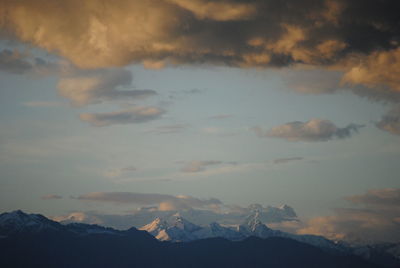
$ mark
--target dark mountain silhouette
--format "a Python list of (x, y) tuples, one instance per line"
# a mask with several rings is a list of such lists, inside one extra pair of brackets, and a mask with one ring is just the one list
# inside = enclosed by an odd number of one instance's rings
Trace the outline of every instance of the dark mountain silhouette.
[(26, 214), (20, 211), (9, 213), (0, 214), (0, 267), (136, 267), (299, 267), (360, 267), (367, 268), (376, 266), (355, 256), (349, 255), (336, 256), (323, 251), (319, 248), (286, 238), (273, 237), (266, 239), (251, 237), (241, 241), (232, 242), (221, 238), (204, 239), (186, 243), (160, 242), (145, 231), (140, 231), (134, 228), (124, 231), (120, 231), (95, 225), (79, 224), (62, 225), (37, 214)]

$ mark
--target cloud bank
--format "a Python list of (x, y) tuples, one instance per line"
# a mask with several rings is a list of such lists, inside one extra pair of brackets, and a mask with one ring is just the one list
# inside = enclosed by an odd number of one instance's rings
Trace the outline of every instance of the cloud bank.
[(378, 242), (398, 242), (400, 239), (400, 188), (389, 188), (383, 189), (370, 190), (365, 194), (350, 196), (345, 199), (353, 204), (362, 207), (345, 208), (335, 209), (335, 215), (330, 216), (313, 218), (308, 222), (308, 226), (297, 231), (301, 234), (311, 234), (322, 235), (334, 240), (337, 239), (353, 242), (365, 243)]
[(338, 128), (335, 124), (328, 120), (318, 119), (312, 119), (306, 122), (295, 121), (271, 128), (269, 131), (265, 131), (259, 127), (252, 128), (259, 137), (271, 137), (284, 139), (290, 141), (306, 141), (310, 142), (325, 141), (330, 140), (335, 138), (342, 139), (350, 137), (353, 133), (358, 131), (364, 125), (350, 124), (343, 128)]

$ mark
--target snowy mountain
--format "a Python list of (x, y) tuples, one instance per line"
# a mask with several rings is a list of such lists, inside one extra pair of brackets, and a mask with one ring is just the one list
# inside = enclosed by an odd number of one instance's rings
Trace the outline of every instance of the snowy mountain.
[(21, 232), (33, 232), (54, 231), (58, 231), (64, 228), (61, 224), (50, 220), (43, 216), (39, 214), (27, 214), (19, 210), (16, 211), (0, 214), (0, 236), (6, 236)]
[(252, 215), (248, 216), (244, 223), (236, 226), (223, 226), (217, 223), (212, 223), (205, 226), (198, 226), (184, 219), (178, 214), (172, 216), (164, 219), (158, 218), (139, 229), (141, 230), (145, 230), (159, 240), (163, 241), (182, 242), (194, 241), (194, 240), (219, 237), (235, 241), (244, 239), (251, 236), (262, 238), (279, 237), (288, 238), (318, 247), (328, 251), (345, 252), (345, 248), (321, 236), (309, 235), (297, 235), (271, 229), (260, 220), (260, 213), (256, 210)]
[(169, 241), (182, 242), (191, 241), (199, 238), (194, 234), (197, 230), (201, 229), (201, 227), (191, 223), (183, 218), (178, 214), (172, 216), (165, 219), (156, 218), (154, 221), (144, 226), (140, 229), (148, 232), (154, 236), (159, 240), (164, 241)]

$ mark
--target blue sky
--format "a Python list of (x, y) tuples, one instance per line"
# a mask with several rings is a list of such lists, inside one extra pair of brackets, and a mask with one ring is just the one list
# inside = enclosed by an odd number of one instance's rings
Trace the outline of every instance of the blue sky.
[[(92, 111), (99, 112), (112, 111), (133, 102), (122, 100), (116, 102), (112, 101), (81, 108), (72, 107), (65, 99), (57, 95), (57, 80), (52, 77), (28, 77), (16, 75), (3, 75), (2, 101), (3, 181), (4, 196), (11, 195), (3, 203), (4, 211), (23, 207), (32, 210), (43, 207), (53, 213), (70, 208), (62, 201), (47, 208), (46, 202), (38, 198), (44, 194), (54, 193), (66, 196), (95, 191), (113, 191), (156, 192), (171, 194), (186, 194), (204, 198), (217, 197), (226, 202), (246, 205), (251, 203), (274, 204), (288, 203), (294, 206), (301, 214), (310, 215), (323, 212), (340, 204), (342, 197), (372, 188), (398, 187), (397, 173), (398, 137), (381, 131), (373, 125), (387, 109), (385, 105), (367, 100), (346, 92), (329, 95), (308, 95), (295, 92), (286, 86), (283, 79), (288, 70), (258, 70), (204, 66), (188, 68), (180, 67), (157, 70), (148, 70), (139, 65), (126, 68), (134, 73), (132, 87), (139, 89), (155, 89), (159, 95), (137, 102), (141, 105), (156, 105), (164, 107), (167, 112), (159, 119), (144, 123), (95, 127), (79, 120), (79, 114)], [(350, 138), (320, 142), (296, 142), (258, 136), (250, 129), (256, 125), (268, 129), (285, 122), (306, 121), (313, 118), (329, 119), (340, 127), (353, 122), (366, 125)], [(207, 160), (234, 162), (245, 167), (219, 174), (180, 174), (185, 162)], [(273, 164), (274, 159), (300, 157), (304, 159), (281, 164)], [(128, 167), (135, 167), (134, 171), (109, 174)], [(217, 166), (209, 166), (208, 170), (216, 170)], [(325, 202), (314, 202), (323, 198)], [(20, 187), (27, 184), (31, 187)], [(310, 189), (313, 194), (308, 196)]]

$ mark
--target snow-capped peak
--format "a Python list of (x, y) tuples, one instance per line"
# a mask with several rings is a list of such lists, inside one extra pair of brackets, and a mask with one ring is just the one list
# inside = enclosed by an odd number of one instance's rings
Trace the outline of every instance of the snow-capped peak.
[(158, 234), (161, 230), (168, 228), (168, 225), (166, 221), (160, 218), (156, 218), (155, 220), (148, 224), (140, 228), (140, 230), (143, 230), (148, 232), (153, 235), (154, 235)]

